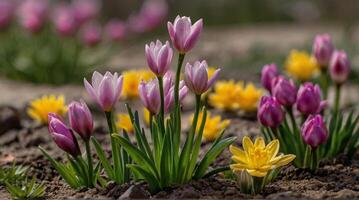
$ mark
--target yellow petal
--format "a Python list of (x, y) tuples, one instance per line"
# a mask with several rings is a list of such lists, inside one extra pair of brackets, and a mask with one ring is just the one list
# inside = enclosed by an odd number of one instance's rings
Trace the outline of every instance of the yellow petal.
[(246, 157), (246, 155), (244, 151), (232, 145), (230, 145), (229, 149), (231, 153), (235, 156), (240, 157)]
[(288, 164), (296, 158), (296, 156), (291, 154), (287, 154), (289, 155), (282, 155), (275, 158), (270, 161), (271, 165), (274, 165), (275, 167), (275, 168), (286, 165)]
[(253, 169), (247, 169), (247, 172), (252, 176), (258, 177), (262, 177), (266, 176), (267, 172), (268, 171), (265, 172)]
[(278, 153), (280, 145), (278, 140), (276, 139), (272, 141), (266, 146), (266, 149), (270, 155), (270, 159), (274, 158)]
[(231, 164), (230, 167), (231, 169), (242, 170), (246, 169), (249, 167), (247, 165), (238, 163), (236, 164)]
[(257, 137), (255, 141), (255, 142), (254, 146), (258, 148), (264, 149), (265, 147), (265, 143), (263, 137)]
[(242, 141), (242, 145), (245, 152), (247, 152), (254, 147), (254, 146), (252, 142), (248, 136), (244, 136)]

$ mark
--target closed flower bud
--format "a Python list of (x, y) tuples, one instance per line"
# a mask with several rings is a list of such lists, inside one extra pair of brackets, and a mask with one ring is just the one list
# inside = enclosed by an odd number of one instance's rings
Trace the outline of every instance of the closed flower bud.
[(296, 102), (298, 111), (305, 115), (316, 114), (320, 112), (325, 106), (326, 105), (325, 101), (321, 101), (321, 91), (319, 86), (314, 84), (310, 82), (307, 82), (300, 86), (297, 96), (297, 100)]
[(110, 72), (106, 72), (104, 76), (98, 72), (96, 70), (93, 74), (92, 79), (92, 84), (90, 84), (85, 78), (84, 80), (84, 84), (87, 91), (91, 98), (100, 106), (103, 111), (108, 112), (112, 110), (119, 99), (121, 94), (122, 88), (123, 78), (116, 73), (112, 74)]
[(49, 4), (48, 0), (27, 0), (23, 1), (19, 8), (18, 12), (21, 25), (26, 29), (34, 33), (41, 31), (44, 26), (47, 19), (48, 12), (49, 8)]
[(69, 112), (68, 110), (70, 124), (73, 130), (79, 134), (84, 141), (88, 141), (90, 138), (93, 132), (93, 118), (91, 113), (88, 107), (85, 102), (82, 100), (79, 102), (74, 101), (68, 106)]
[(284, 113), (281, 106), (278, 102), (274, 97), (264, 96), (261, 99), (257, 115), (258, 119), (263, 126), (274, 128), (278, 127), (282, 122), (284, 118)]
[(220, 69), (217, 69), (209, 80), (208, 75), (208, 65), (206, 61), (202, 61), (202, 62), (197, 61), (192, 65), (188, 63), (185, 67), (185, 80), (184, 78), (187, 87), (193, 92), (198, 95), (199, 94), (205, 93), (213, 84), (219, 75)]
[(77, 30), (78, 26), (74, 16), (74, 12), (73, 8), (67, 5), (61, 5), (57, 7), (56, 6), (54, 13), (53, 19), (55, 27), (58, 33), (63, 36), (73, 36)]
[(317, 35), (314, 40), (312, 51), (313, 54), (317, 61), (319, 65), (323, 66), (327, 66), (328, 65), (332, 55), (334, 49), (330, 35), (326, 34), (321, 34), (323, 35)]
[(262, 86), (268, 90), (270, 92), (271, 92), (272, 86), (272, 82), (274, 78), (278, 76), (278, 72), (276, 64), (269, 64), (264, 66), (261, 72), (261, 82)]
[(296, 101), (297, 91), (296, 87), (293, 81), (285, 79), (283, 76), (279, 76), (273, 81), (272, 92), (273, 95), (280, 104), (286, 107), (289, 107), (293, 105)]
[(197, 41), (202, 30), (203, 26), (203, 21), (202, 19), (198, 20), (195, 24), (192, 25), (191, 19), (188, 17), (183, 17), (177, 16), (173, 24), (170, 22), (168, 22), (168, 31), (172, 42), (175, 48), (181, 53), (185, 53), (189, 51), (193, 48)]
[(347, 79), (350, 71), (350, 63), (348, 59), (347, 55), (344, 51), (340, 50), (336, 50), (333, 54), (330, 63), (330, 74), (331, 78), (336, 84), (340, 84), (344, 83)]
[(101, 42), (102, 36), (102, 31), (100, 25), (96, 23), (92, 22), (86, 24), (82, 27), (81, 34), (81, 38), (84, 43), (85, 44), (90, 47), (96, 46), (97, 44)]
[(301, 128), (301, 132), (304, 142), (309, 145), (314, 149), (317, 148), (319, 145), (325, 143), (328, 137), (328, 131), (326, 126), (321, 115), (317, 114), (318, 115), (310, 115), (304, 123)]
[(145, 107), (153, 114), (158, 114), (160, 110), (161, 102), (160, 95), (159, 84), (157, 79), (154, 79), (147, 83), (146, 83), (142, 81), (139, 86), (139, 95), (142, 102)]
[(11, 23), (14, 13), (15, 7), (15, 3), (12, 1), (14, 0), (0, 0), (0, 14), (1, 12), (0, 19), (0, 31), (5, 29), (8, 28)]
[(60, 117), (55, 114), (50, 113), (48, 116), (48, 122), (49, 120), (48, 126), (49, 132), (57, 146), (74, 157), (76, 157), (81, 154), (78, 144), (77, 140), (70, 129), (69, 129), (61, 119)]
[(115, 41), (122, 41), (126, 38), (127, 34), (127, 28), (124, 22), (117, 20), (113, 19), (106, 24), (105, 28), (106, 36), (109, 37), (110, 40)]
[(99, 0), (74, 0), (73, 2), (73, 6), (75, 13), (75, 18), (76, 20), (80, 25), (92, 20), (98, 16), (100, 11), (101, 5)]
[(145, 52), (147, 60), (148, 65), (152, 72), (158, 76), (163, 76), (168, 70), (170, 66), (172, 60), (173, 54), (172, 48), (170, 46), (168, 41), (166, 41), (166, 43), (162, 45), (162, 43), (158, 40), (157, 39), (156, 43), (152, 42), (148, 46), (146, 43), (145, 48)]

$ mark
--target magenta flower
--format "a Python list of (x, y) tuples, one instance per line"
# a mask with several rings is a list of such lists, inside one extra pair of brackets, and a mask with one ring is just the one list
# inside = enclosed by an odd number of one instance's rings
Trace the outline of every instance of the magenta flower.
[(81, 155), (80, 149), (76, 138), (73, 134), (71, 130), (65, 124), (61, 119), (60, 117), (55, 114), (51, 113), (50, 112), (48, 116), (48, 120), (49, 122), (48, 127), (50, 134), (57, 146), (74, 157)]
[(181, 53), (185, 53), (189, 51), (193, 48), (197, 41), (202, 30), (203, 26), (203, 21), (202, 19), (198, 20), (195, 24), (192, 25), (191, 19), (188, 17), (183, 17), (177, 16), (173, 24), (170, 22), (168, 22), (168, 31), (173, 44), (176, 49)]
[(110, 72), (106, 72), (104, 76), (96, 71), (93, 73), (92, 80), (92, 86), (85, 78), (84, 80), (84, 84), (87, 91), (91, 98), (101, 107), (103, 111), (108, 112), (112, 110), (119, 99), (121, 94), (122, 90), (123, 77), (118, 75), (117, 73), (111, 74)]
[(316, 114), (320, 112), (326, 106), (326, 102), (325, 101), (321, 101), (321, 91), (319, 86), (317, 85), (313, 85), (313, 83), (309, 82), (302, 84), (299, 89), (297, 96), (297, 100), (296, 102), (298, 111), (305, 115)]
[(75, 14), (75, 18), (76, 20), (80, 25), (92, 20), (96, 18), (99, 14), (101, 6), (100, 1), (96, 0), (76, 0), (74, 1), (73, 2), (73, 6)]
[(0, 30), (4, 30), (4, 29), (8, 28), (11, 23), (14, 13), (15, 5), (13, 1), (14, 0), (0, 0)]
[(84, 25), (81, 31), (81, 36), (82, 40), (87, 46), (92, 47), (97, 45), (97, 44), (101, 42), (102, 37), (102, 33), (101, 26), (98, 24), (94, 22), (92, 22)]
[(146, 43), (145, 48), (145, 52), (148, 65), (152, 71), (154, 73), (158, 76), (163, 76), (168, 70), (170, 66), (172, 60), (173, 54), (172, 48), (170, 46), (168, 40), (163, 46), (162, 43), (158, 40), (157, 39), (156, 43), (152, 42), (148, 46)]
[(314, 149), (317, 148), (319, 145), (325, 143), (328, 137), (328, 131), (323, 119), (321, 115), (317, 114), (318, 115), (310, 115), (304, 123), (301, 128), (301, 132), (304, 142), (309, 145)]
[(345, 52), (341, 50), (336, 50), (333, 54), (330, 63), (330, 74), (331, 78), (336, 84), (340, 84), (344, 83), (347, 79), (350, 71), (350, 63), (347, 56), (346, 52)]
[(113, 19), (106, 24), (105, 29), (106, 35), (113, 41), (122, 41), (126, 38), (127, 32), (127, 28), (124, 22), (123, 22), (119, 20)]
[(27, 0), (23, 1), (19, 8), (19, 16), (21, 25), (26, 29), (34, 33), (41, 31), (46, 22), (49, 9), (49, 4), (48, 0)]
[(268, 90), (270, 93), (272, 90), (272, 80), (276, 77), (278, 76), (278, 72), (276, 64), (272, 63), (274, 64), (268, 64), (263, 67), (261, 73), (261, 82), (262, 86)]
[[(164, 98), (165, 107), (164, 105), (165, 113), (166, 114), (170, 113), (174, 106), (174, 86), (173, 79), (169, 71), (164, 77), (164, 92), (165, 100)], [(179, 88), (179, 102), (181, 103), (188, 93), (188, 89), (184, 81), (180, 81)]]
[(260, 101), (259, 108), (257, 113), (257, 117), (260, 122), (263, 126), (274, 128), (278, 127), (281, 124), (284, 119), (284, 113), (281, 106), (277, 100), (273, 97), (265, 96), (263, 96)]
[(188, 63), (187, 63), (185, 67), (185, 80), (184, 78), (187, 87), (193, 92), (198, 95), (203, 93), (207, 91), (213, 84), (219, 75), (220, 69), (217, 69), (214, 73), (212, 77), (208, 80), (208, 66), (206, 61), (202, 61), (202, 62), (197, 61), (192, 65)]
[(331, 57), (334, 50), (334, 46), (333, 46), (331, 38), (329, 34), (324, 34), (320, 35), (317, 35), (314, 40), (312, 52), (317, 61), (320, 65), (324, 66), (328, 65)]
[(78, 25), (76, 21), (74, 16), (74, 12), (73, 8), (67, 5), (61, 5), (57, 7), (56, 7), (54, 11), (54, 14), (53, 19), (55, 27), (58, 33), (63, 36), (70, 36), (74, 35), (78, 28)]
[(93, 132), (93, 118), (91, 113), (88, 107), (85, 102), (82, 100), (79, 102), (74, 101), (68, 106), (69, 112), (68, 112), (70, 124), (72, 129), (79, 134), (84, 141), (88, 141), (90, 138)]
[(272, 93), (273, 95), (280, 104), (286, 107), (290, 107), (296, 102), (297, 92), (296, 86), (292, 80), (288, 80), (286, 79), (282, 76), (279, 76), (273, 80)]
[(153, 114), (158, 114), (160, 110), (161, 104), (160, 92), (159, 87), (158, 80), (156, 79), (154, 79), (146, 83), (143, 81), (140, 83), (139, 88), (139, 95), (142, 102), (145, 107)]

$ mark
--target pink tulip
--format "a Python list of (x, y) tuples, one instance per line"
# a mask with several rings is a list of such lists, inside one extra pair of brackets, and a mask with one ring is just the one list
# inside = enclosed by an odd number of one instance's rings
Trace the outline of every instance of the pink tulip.
[(263, 96), (260, 101), (259, 108), (257, 113), (257, 117), (260, 122), (263, 126), (274, 128), (278, 127), (283, 121), (285, 116), (281, 106), (277, 100), (273, 97), (265, 96)]
[(71, 130), (65, 124), (61, 119), (60, 117), (55, 114), (51, 113), (50, 112), (48, 116), (48, 120), (49, 122), (48, 127), (50, 134), (57, 146), (74, 157), (81, 155), (80, 149), (76, 138), (73, 134)]
[(54, 13), (53, 19), (55, 27), (58, 33), (63, 36), (70, 36), (74, 35), (78, 28), (78, 25), (74, 16), (74, 12), (73, 8), (67, 5), (60, 5), (55, 8)]
[(334, 46), (333, 46), (331, 38), (329, 34), (323, 34), (321, 35), (317, 35), (314, 40), (313, 47), (313, 51), (312, 49), (313, 54), (317, 61), (320, 65), (324, 66), (328, 65), (331, 57), (334, 50)]
[(101, 42), (102, 32), (100, 25), (94, 22), (92, 22), (87, 24), (86, 24), (82, 27), (81, 34), (82, 39), (85, 44), (90, 47), (96, 46), (97, 44)]
[(272, 89), (272, 82), (274, 78), (278, 76), (278, 72), (276, 64), (268, 64), (263, 67), (261, 73), (261, 82), (262, 86), (268, 90), (270, 93)]
[(0, 0), (0, 30), (4, 30), (8, 28), (11, 23), (14, 13), (15, 5), (16, 4), (12, 1), (14, 0)]
[(121, 94), (122, 90), (123, 77), (118, 75), (117, 73), (111, 74), (110, 72), (106, 72), (104, 76), (96, 71), (93, 73), (92, 80), (92, 86), (85, 78), (84, 80), (84, 84), (87, 91), (91, 98), (101, 107), (103, 111), (108, 112), (112, 110), (119, 99)]
[(273, 84), (272, 89), (272, 93), (273, 95), (280, 104), (286, 107), (290, 107), (296, 102), (297, 90), (295, 85), (293, 81), (285, 79), (283, 76), (279, 76), (275, 78), (272, 83)]
[(314, 149), (317, 148), (319, 145), (325, 143), (328, 138), (328, 131), (323, 119), (321, 115), (317, 114), (318, 115), (310, 115), (306, 121), (304, 123), (301, 128), (301, 132), (304, 142), (309, 145)]
[[(170, 113), (174, 106), (174, 88), (173, 77), (172, 77), (170, 72), (167, 72), (164, 77), (164, 92), (165, 98), (164, 100), (165, 106), (164, 105), (165, 113), (166, 114)], [(181, 103), (188, 93), (188, 89), (184, 81), (180, 81), (179, 88), (179, 102)]]
[(332, 80), (337, 84), (341, 84), (345, 82), (348, 78), (350, 70), (350, 63), (347, 55), (346, 52), (337, 50), (333, 53), (330, 63), (330, 75)]
[(183, 17), (177, 16), (173, 24), (170, 22), (168, 22), (168, 31), (171, 39), (174, 46), (179, 52), (183, 54), (191, 50), (195, 45), (198, 39), (203, 27), (203, 21), (202, 19), (198, 20), (195, 24), (192, 25), (191, 19), (188, 17)]
[(158, 114), (160, 110), (161, 104), (160, 92), (159, 87), (158, 80), (156, 79), (154, 79), (146, 83), (143, 81), (140, 83), (139, 88), (139, 95), (142, 102), (145, 107), (153, 114)]
[(308, 82), (301, 85), (297, 94), (297, 98), (296, 103), (298, 111), (305, 115), (316, 114), (320, 112), (326, 106), (326, 102), (321, 100), (321, 90), (319, 86), (314, 84), (310, 82)]
[(198, 95), (203, 93), (207, 91), (214, 83), (218, 76), (221, 69), (217, 69), (214, 73), (212, 77), (208, 80), (208, 66), (206, 61), (202, 61), (202, 62), (197, 61), (192, 65), (188, 63), (185, 67), (185, 80), (184, 78), (187, 87), (193, 92)]
[(162, 43), (158, 40), (157, 39), (156, 43), (152, 42), (148, 46), (146, 43), (145, 48), (145, 52), (147, 60), (148, 65), (153, 73), (154, 73), (158, 76), (163, 76), (168, 70), (170, 66), (172, 60), (173, 54), (172, 48), (170, 46), (168, 40), (163, 46)]
[(70, 124), (73, 130), (79, 134), (84, 141), (88, 141), (90, 138), (93, 132), (93, 120), (92, 115), (88, 107), (85, 102), (82, 100), (79, 102), (74, 101), (68, 106), (69, 112), (68, 112)]
[(76, 20), (80, 25), (88, 22), (95, 19), (99, 14), (101, 6), (100, 1), (96, 0), (74, 0), (73, 2), (73, 6), (75, 14), (75, 18)]
[(21, 25), (26, 29), (34, 33), (41, 31), (44, 26), (47, 19), (48, 12), (49, 8), (49, 4), (48, 0), (24, 0), (20, 6), (19, 11), (19, 16)]
[(127, 28), (124, 22), (117, 20), (113, 19), (106, 24), (105, 29), (106, 35), (113, 41), (123, 41), (126, 37), (127, 32)]

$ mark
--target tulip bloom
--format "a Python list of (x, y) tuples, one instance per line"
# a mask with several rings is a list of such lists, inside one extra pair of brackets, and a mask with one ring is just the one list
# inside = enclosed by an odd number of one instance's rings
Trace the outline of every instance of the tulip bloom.
[(330, 35), (326, 34), (321, 34), (323, 35), (317, 35), (314, 40), (312, 52), (318, 63), (319, 64), (322, 66), (324, 66), (328, 65), (332, 55), (334, 48)]
[(276, 77), (278, 76), (278, 72), (276, 64), (269, 64), (264, 66), (261, 72), (261, 82), (262, 86), (268, 90), (270, 93), (272, 90), (272, 80)]
[(73, 130), (77, 132), (81, 137), (84, 141), (88, 141), (90, 138), (93, 132), (93, 118), (91, 113), (88, 107), (85, 102), (82, 100), (79, 102), (73, 101), (69, 106), (69, 112), (68, 112), (70, 124)]
[(303, 114), (307, 115), (319, 113), (324, 107), (326, 103), (324, 102), (326, 101), (321, 101), (321, 91), (319, 86), (317, 85), (313, 85), (313, 83), (309, 82), (307, 82), (300, 86), (297, 96), (297, 102), (296, 100), (297, 108), (302, 114)]
[(347, 79), (349, 74), (350, 68), (350, 64), (346, 52), (338, 50), (336, 50), (333, 54), (333, 55), (330, 62), (330, 74), (331, 78), (336, 84), (340, 84), (344, 83)]
[(282, 109), (280, 104), (278, 102), (274, 97), (263, 96), (261, 99), (257, 115), (258, 119), (263, 126), (274, 128), (278, 127), (282, 122), (284, 119), (284, 113)]
[(217, 69), (211, 78), (208, 81), (208, 65), (206, 61), (202, 61), (202, 62), (197, 61), (192, 65), (188, 63), (187, 63), (185, 67), (185, 79), (184, 79), (187, 86), (191, 91), (198, 95), (204, 93), (211, 87), (218, 76), (221, 69)]
[(40, 31), (43, 27), (45, 23), (47, 16), (49, 8), (49, 4), (48, 0), (26, 0), (20, 5), (19, 12), (19, 16), (21, 25), (26, 29), (32, 32), (32, 33), (36, 33)]
[(7, 28), (10, 24), (12, 20), (14, 14), (14, 10), (15, 4), (14, 6), (13, 0), (0, 0), (0, 14), (1, 12), (0, 19), (0, 30), (3, 30)]
[(57, 7), (54, 12), (54, 18), (53, 20), (57, 31), (63, 36), (71, 36), (77, 31), (78, 25), (75, 19), (74, 15), (74, 11), (72, 7), (63, 5), (58, 7)]
[(321, 144), (325, 143), (328, 137), (328, 131), (323, 119), (321, 115), (317, 114), (318, 115), (310, 115), (303, 125), (302, 124), (301, 132), (303, 139), (307, 144), (311, 146), (312, 150), (316, 148)]
[(127, 32), (127, 28), (124, 22), (117, 20), (111, 20), (106, 24), (105, 29), (106, 34), (111, 40), (116, 41), (121, 41), (125, 39)]
[(293, 81), (285, 79), (283, 76), (279, 76), (273, 81), (272, 92), (273, 95), (280, 104), (284, 106), (289, 107), (293, 105), (296, 101), (297, 91), (296, 87)]
[(77, 140), (70, 129), (68, 128), (60, 118), (60, 117), (55, 114), (50, 113), (48, 116), (48, 120), (49, 122), (48, 127), (50, 134), (57, 145), (57, 146), (74, 157), (81, 155), (81, 153), (78, 145)]
[(195, 24), (192, 25), (191, 19), (188, 17), (183, 17), (177, 16), (173, 24), (170, 22), (168, 22), (168, 31), (172, 42), (174, 46), (179, 52), (183, 54), (189, 51), (193, 48), (197, 41), (202, 30), (203, 25), (203, 21), (202, 19), (198, 20)]
[(159, 86), (158, 81), (157, 79), (154, 79), (147, 83), (146, 83), (142, 81), (139, 86), (138, 91), (139, 89), (139, 95), (142, 102), (145, 107), (153, 114), (158, 114), (160, 110), (161, 103)]
[(84, 80), (84, 84), (87, 91), (92, 99), (97, 102), (100, 107), (101, 107), (103, 111), (107, 112), (111, 111), (120, 97), (122, 89), (123, 78), (116, 73), (112, 74), (110, 72), (106, 72), (105, 75), (103, 75), (95, 71), (93, 74), (92, 79), (92, 86), (85, 78)]
[(157, 39), (156, 43), (152, 42), (148, 46), (146, 43), (145, 48), (145, 50), (147, 61), (149, 67), (152, 71), (154, 73), (158, 76), (163, 76), (168, 70), (170, 66), (172, 60), (173, 54), (172, 48), (170, 46), (168, 40), (163, 46), (162, 43), (158, 40)]

